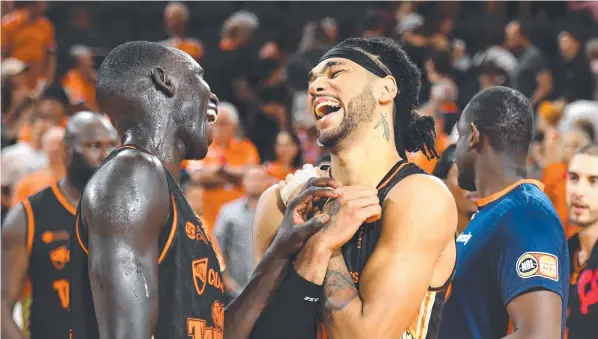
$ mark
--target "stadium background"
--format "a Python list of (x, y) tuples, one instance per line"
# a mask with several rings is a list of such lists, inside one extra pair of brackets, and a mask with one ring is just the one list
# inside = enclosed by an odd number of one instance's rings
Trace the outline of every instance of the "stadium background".
[[(437, 148), (441, 152), (456, 139), (452, 127), (467, 102), (479, 89), (496, 85), (514, 86), (529, 96), (537, 111), (537, 134), (530, 153), (529, 175), (542, 180), (564, 223), (569, 236), (576, 231), (567, 222), (564, 198), (566, 165), (569, 156), (588, 139), (595, 138), (598, 125), (596, 81), (598, 74), (598, 3), (581, 1), (539, 2), (422, 2), (325, 2), (187, 2), (183, 3), (110, 1), (102, 2), (24, 2), (2, 1), (2, 218), (11, 206), (60, 178), (64, 173), (60, 158), (61, 130), (69, 116), (80, 110), (97, 110), (94, 91), (95, 71), (111, 48), (130, 40), (162, 41), (188, 52), (206, 69), (205, 78), (221, 101), (222, 114), (215, 127), (218, 135), (205, 161), (184, 162), (182, 183), (193, 206), (211, 230), (226, 219), (220, 207), (248, 194), (242, 182), (210, 183), (209, 176), (227, 167), (240, 167), (250, 164), (263, 164), (267, 176), (251, 174), (250, 200), (256, 198), (267, 185), (282, 179), (303, 163), (315, 163), (326, 154), (317, 144), (312, 115), (304, 109), (308, 73), (323, 53), (336, 42), (355, 36), (388, 36), (399, 41), (423, 73), (419, 112), (433, 116), (437, 122)], [(245, 228), (247, 243), (234, 245), (231, 255), (251, 256), (250, 227), (237, 220), (225, 221)], [(412, 153), (410, 158), (431, 172), (436, 164)], [(515, 19), (519, 24), (519, 34), (510, 32), (509, 25)], [(463, 205), (471, 204), (470, 195), (464, 195)]]

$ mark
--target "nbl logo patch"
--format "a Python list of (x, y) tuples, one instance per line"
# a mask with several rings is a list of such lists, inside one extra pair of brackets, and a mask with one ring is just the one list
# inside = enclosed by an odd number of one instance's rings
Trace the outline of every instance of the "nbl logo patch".
[(541, 252), (526, 252), (518, 258), (516, 265), (516, 269), (518, 276), (525, 279), (535, 277), (541, 277), (556, 281), (558, 281), (558, 258), (554, 255)]

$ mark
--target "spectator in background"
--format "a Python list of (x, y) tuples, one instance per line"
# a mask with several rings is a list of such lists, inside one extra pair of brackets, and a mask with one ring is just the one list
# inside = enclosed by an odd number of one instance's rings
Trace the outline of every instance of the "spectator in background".
[(271, 178), (269, 178), (264, 168), (260, 166), (248, 166), (243, 179), (243, 185), (246, 195), (222, 206), (218, 215), (214, 229), (214, 234), (223, 254), (227, 269), (223, 274), (225, 292), (234, 299), (245, 288), (251, 277), (254, 268), (252, 235), (255, 210), (260, 196), (271, 183)]
[(281, 180), (285, 180), (286, 176), (293, 173), (304, 165), (301, 149), (301, 142), (297, 135), (287, 130), (284, 130), (279, 132), (276, 138), (275, 149), (276, 160), (274, 161), (264, 163), (268, 173), (272, 178), (276, 180), (276, 183)]
[[(425, 64), (426, 73), (428, 80), (432, 86), (428, 103), (421, 110), (423, 111), (427, 109), (431, 110), (435, 113), (428, 115), (441, 117), (444, 124), (444, 134), (448, 134), (458, 120), (459, 116), (459, 111), (456, 105), (456, 101), (458, 97), (458, 89), (456, 84), (453, 79), (453, 74), (454, 70), (452, 66), (452, 58), (449, 52), (442, 50), (434, 50), (427, 58)], [(443, 150), (439, 150), (441, 153)]]
[(27, 85), (28, 68), (26, 64), (19, 60), (14, 58), (8, 58), (3, 60), (0, 67), (2, 76), (2, 92), (0, 98), (2, 101), (2, 123), (3, 147), (6, 146), (5, 143), (11, 143), (15, 140), (18, 131), (21, 114), (26, 105), (31, 104), (31, 99), (32, 92)]
[(169, 34), (170, 38), (162, 42), (185, 52), (199, 62), (203, 56), (204, 50), (203, 44), (199, 40), (192, 38), (186, 36), (187, 25), (189, 18), (189, 11), (186, 5), (181, 2), (171, 2), (164, 8), (164, 20), (166, 32)]
[(11, 206), (15, 206), (29, 196), (37, 193), (56, 182), (65, 175), (64, 160), (64, 146), (63, 142), (65, 129), (61, 127), (55, 126), (48, 129), (42, 138), (42, 151), (46, 154), (48, 161), (47, 167), (44, 168), (25, 176), (14, 185), (11, 201)]
[[(68, 119), (66, 113), (69, 106), (68, 98), (64, 90), (58, 86), (52, 86), (45, 91), (43, 95), (36, 104), (35, 107), (37, 118), (43, 119), (51, 126), (60, 126), (65, 127)], [(24, 124), (19, 131), (18, 136), (18, 140), (22, 142), (26, 142), (31, 141), (35, 132), (31, 124)]]
[(598, 38), (595, 38), (588, 41), (586, 45), (586, 55), (589, 60), (590, 70), (594, 80), (595, 90), (593, 94), (592, 99), (598, 101)]
[(95, 86), (97, 75), (94, 64), (92, 51), (88, 47), (81, 45), (76, 45), (71, 48), (70, 55), (74, 63), (74, 67), (70, 69), (62, 79), (62, 85), (69, 99), (70, 105), (75, 106), (77, 111), (98, 111), (99, 108), (96, 99)]
[(212, 127), (214, 139), (208, 150), (207, 156), (201, 162), (201, 167), (195, 168), (190, 164), (185, 164), (192, 171), (191, 180), (204, 188), (204, 195), (203, 214), (206, 228), (211, 231), (220, 207), (224, 204), (244, 196), (242, 184), (242, 179), (248, 165), (260, 164), (260, 159), (257, 149), (249, 140), (236, 137), (239, 126), (239, 113), (231, 103), (221, 102), (218, 106), (218, 118)]
[(453, 144), (446, 148), (446, 149), (442, 154), (433, 170), (432, 174), (444, 182), (451, 192), (456, 202), (458, 214), (458, 219), (457, 232), (461, 233), (465, 228), (471, 219), (473, 214), (477, 212), (477, 206), (475, 202), (475, 195), (461, 188), (458, 183), (458, 170), (455, 163), (455, 150), (456, 146)]
[(506, 27), (505, 31), (506, 45), (518, 58), (518, 64), (511, 74), (510, 86), (524, 94), (528, 98), (534, 107), (551, 94), (553, 86), (552, 76), (548, 62), (542, 53), (530, 40), (531, 34), (531, 28), (529, 24), (524, 21), (512, 21)]
[(580, 100), (590, 100), (593, 98), (595, 83), (590, 68), (589, 62), (584, 52), (581, 48), (582, 39), (575, 29), (568, 29), (561, 32), (558, 36), (558, 44), (561, 57), (554, 68), (555, 82), (555, 97), (568, 103)]
[(593, 141), (595, 132), (591, 124), (587, 121), (579, 120), (569, 130), (562, 132), (556, 150), (548, 150), (548, 152), (556, 154), (556, 160), (546, 166), (543, 171), (542, 180), (545, 186), (545, 192), (552, 202), (565, 229), (565, 233), (568, 239), (577, 232), (577, 227), (569, 223), (567, 202), (566, 197), (566, 183), (568, 164), (572, 156), (578, 151), (589, 144)]
[(44, 16), (47, 6), (46, 1), (20, 1), (15, 3), (15, 10), (2, 18), (1, 30), (2, 36), (1, 42), (2, 46), (2, 58), (10, 57), (18, 59), (29, 66), (31, 71), (27, 79), (27, 84), (29, 88), (40, 92), (47, 86), (53, 82), (56, 68), (55, 41), (54, 24)]

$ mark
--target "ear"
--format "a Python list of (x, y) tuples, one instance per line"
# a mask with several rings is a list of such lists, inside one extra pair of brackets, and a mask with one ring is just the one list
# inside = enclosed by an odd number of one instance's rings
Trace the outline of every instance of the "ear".
[(380, 96), (378, 100), (381, 105), (385, 105), (391, 103), (395, 99), (398, 94), (399, 96), (397, 84), (395, 78), (391, 76), (387, 76), (381, 80), (381, 87)]
[(474, 122), (470, 123), (471, 131), (468, 142), (468, 149), (471, 150), (479, 147), (480, 141), (480, 133)]
[(161, 67), (157, 66), (152, 69), (151, 73), (151, 77), (153, 82), (157, 89), (164, 93), (167, 97), (172, 98), (174, 95), (176, 90), (171, 78)]

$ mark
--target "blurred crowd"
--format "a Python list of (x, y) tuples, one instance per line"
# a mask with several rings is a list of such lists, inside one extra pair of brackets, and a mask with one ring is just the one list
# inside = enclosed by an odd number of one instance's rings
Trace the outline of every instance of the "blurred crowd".
[[(307, 163), (322, 164), (331, 161), (318, 143), (312, 112), (306, 110), (307, 74), (326, 50), (348, 36), (388, 36), (398, 40), (424, 74), (419, 113), (435, 117), (438, 153), (444, 152), (457, 138), (454, 125), (469, 99), (479, 90), (498, 85), (511, 86), (526, 95), (537, 110), (536, 133), (529, 160), (529, 175), (543, 181), (570, 237), (576, 229), (568, 225), (564, 183), (568, 159), (577, 150), (597, 138), (598, 122), (598, 2), (415, 2), (239, 2), (85, 2), (2, 1), (2, 149), (1, 153), (2, 219), (9, 208), (65, 175), (61, 149), (65, 125), (71, 115), (80, 111), (99, 111), (95, 96), (96, 70), (108, 50), (128, 40), (157, 40), (187, 52), (206, 69), (205, 79), (220, 98), (219, 115), (214, 127), (215, 139), (204, 161), (184, 161), (181, 183), (193, 208), (216, 237), (230, 268), (227, 290), (234, 295), (247, 282), (253, 268), (251, 236), (253, 213), (261, 192)], [(475, 210), (475, 193), (459, 190), (454, 173), (448, 169), (441, 175), (453, 192), (461, 211), (460, 230)], [(438, 163), (420, 154), (409, 154), (410, 159), (432, 174)]]

